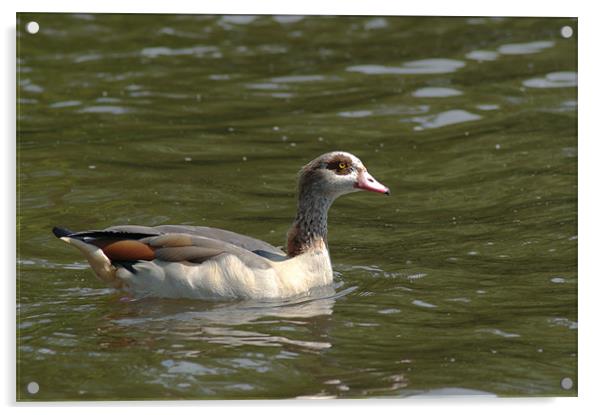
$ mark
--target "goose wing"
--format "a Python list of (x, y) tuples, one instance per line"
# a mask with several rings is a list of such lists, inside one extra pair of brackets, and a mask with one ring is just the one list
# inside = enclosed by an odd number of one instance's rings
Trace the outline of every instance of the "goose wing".
[(129, 225), (123, 226), (114, 226), (106, 229), (101, 232), (112, 232), (139, 235), (157, 235), (174, 233), (179, 234), (185, 234), (203, 237), (228, 243), (258, 254), (264, 256), (263, 253), (286, 256), (283, 251), (264, 241), (230, 231), (217, 228), (197, 226), (177, 225), (164, 225), (152, 227)]
[(263, 268), (271, 266), (267, 259), (279, 261), (288, 258), (281, 250), (263, 241), (228, 231), (215, 228), (172, 225), (153, 227), (127, 225), (110, 227), (106, 229), (81, 232), (74, 232), (61, 228), (54, 228), (53, 232), (58, 237), (66, 237), (79, 240), (85, 243), (93, 245), (101, 249), (112, 262), (127, 262), (158, 259), (169, 262), (187, 262), (199, 263), (221, 254), (234, 254), (244, 263), (251, 268)]

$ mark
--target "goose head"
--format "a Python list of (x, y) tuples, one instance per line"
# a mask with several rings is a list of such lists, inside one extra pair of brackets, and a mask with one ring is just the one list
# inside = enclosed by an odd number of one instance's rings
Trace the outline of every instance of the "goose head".
[(296, 218), (288, 232), (287, 249), (288, 255), (292, 257), (303, 253), (313, 248), (326, 247), (327, 223), (328, 210), (335, 199), (342, 195), (363, 190), (389, 195), (390, 191), (387, 187), (377, 181), (367, 170), (359, 158), (347, 152), (336, 151), (321, 155), (304, 166), (299, 173), (298, 190), (298, 205)]
[(307, 197), (308, 194), (325, 197), (331, 200), (333, 200), (342, 195), (363, 190), (373, 192), (390, 195), (389, 189), (385, 186), (377, 181), (368, 171), (360, 159), (349, 152), (333, 151), (322, 155), (311, 161), (301, 169), (299, 176), (299, 189), (300, 193)]

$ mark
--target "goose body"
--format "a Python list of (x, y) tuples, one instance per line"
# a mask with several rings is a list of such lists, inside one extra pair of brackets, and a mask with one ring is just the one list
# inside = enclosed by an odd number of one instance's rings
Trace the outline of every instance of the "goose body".
[(360, 190), (389, 194), (389, 190), (371, 176), (357, 157), (345, 152), (331, 152), (318, 157), (302, 168), (299, 175), (297, 215), (288, 233), (287, 252), (257, 239), (217, 228), (176, 225), (164, 225), (155, 227), (137, 226), (117, 226), (95, 231), (73, 232), (63, 228), (54, 227), (53, 233), (65, 242), (78, 248), (84, 255), (98, 278), (117, 289), (125, 291), (135, 298), (150, 297), (206, 299), (249, 299), (286, 298), (304, 293), (315, 287), (332, 284), (333, 275), (327, 243), (327, 215), (329, 207), (338, 196)]

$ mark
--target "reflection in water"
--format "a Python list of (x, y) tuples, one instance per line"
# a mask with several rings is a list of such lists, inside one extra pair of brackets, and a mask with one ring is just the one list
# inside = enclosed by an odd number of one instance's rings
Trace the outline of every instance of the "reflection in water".
[(468, 59), (480, 61), (492, 61), (496, 60), (499, 54), (497, 52), (484, 50), (476, 50), (466, 54), (465, 57)]
[(84, 113), (97, 113), (101, 114), (101, 113), (117, 115), (125, 114), (131, 112), (131, 110), (127, 108), (116, 106), (112, 106), (107, 105), (103, 106), (93, 106), (85, 107), (77, 112)]
[(554, 72), (546, 75), (545, 78), (534, 78), (523, 81), (523, 85), (527, 87), (534, 88), (554, 88), (577, 87), (577, 72)]
[(19, 81), (19, 85), (20, 89), (26, 92), (35, 93), (40, 93), (44, 92), (44, 88), (42, 86), (32, 83), (30, 79), (24, 79)]
[(549, 322), (553, 325), (555, 325), (565, 327), (571, 330), (575, 330), (578, 328), (578, 324), (576, 321), (572, 321), (566, 318), (562, 317), (555, 317), (557, 318), (553, 318), (549, 319)]
[[(37, 99), (29, 98), (19, 98), (17, 102), (19, 104), (29, 105), (30, 104), (37, 104), (39, 101)], [(26, 117), (22, 115), (18, 115), (19, 119), (26, 118)]]
[(276, 83), (293, 83), (306, 82), (323, 81), (329, 79), (322, 75), (296, 75), (294, 76), (289, 76), (277, 77), (270, 79)]
[(497, 395), (489, 392), (472, 389), (458, 388), (443, 388), (439, 389), (435, 389), (427, 391), (417, 392), (410, 391), (406, 391), (408, 394), (408, 398), (422, 398), (445, 397), (451, 396), (458, 397), (463, 397), (461, 396), (470, 397), (497, 397)]
[(212, 80), (230, 80), (231, 78), (231, 76), (227, 74), (213, 74), (208, 76), (208, 78)]
[(413, 304), (419, 307), (430, 308), (436, 308), (437, 306), (433, 304), (420, 300), (413, 300), (412, 303)]
[(95, 102), (102, 103), (116, 103), (121, 102), (121, 99), (117, 98), (105, 97), (100, 97), (95, 100)]
[(436, 74), (451, 73), (465, 66), (464, 61), (449, 59), (427, 59), (423, 60), (420, 60), (408, 62), (399, 67), (378, 65), (359, 65), (348, 67), (346, 71), (354, 72), (358, 72), (371, 75), (376, 74), (400, 74), (404, 75), (415, 74)]
[(292, 318), (309, 318), (322, 315), (330, 315), (336, 299), (346, 295), (351, 291), (347, 290), (337, 293), (333, 286), (315, 288), (308, 296), (301, 296), (293, 299), (268, 301), (244, 301), (232, 303), (203, 303), (202, 308), (194, 311), (179, 311), (182, 305), (175, 301), (171, 302), (150, 300), (132, 301), (130, 304), (141, 312), (148, 311), (150, 315), (141, 319), (118, 319), (119, 324), (136, 324), (144, 321), (148, 316), (154, 321), (202, 321), (208, 324), (236, 325), (253, 322), (263, 317)]
[(487, 329), (480, 329), (475, 331), (477, 332), (488, 333), (492, 334), (506, 338), (511, 338), (520, 337), (520, 334), (507, 332), (499, 329), (493, 328)]
[(501, 107), (499, 105), (495, 104), (479, 104), (475, 106), (478, 109), (482, 111), (490, 111), (497, 110)]
[(297, 340), (283, 336), (276, 336), (263, 333), (237, 330), (233, 330), (228, 328), (222, 328), (204, 327), (204, 331), (208, 336), (204, 336), (196, 338), (198, 340), (204, 340), (210, 343), (224, 344), (231, 346), (243, 346), (248, 345), (274, 347), (286, 345), (294, 345), (306, 349), (320, 350), (329, 348), (332, 346), (330, 342), (316, 341)]
[(229, 23), (239, 25), (246, 25), (251, 23), (255, 21), (258, 17), (259, 16), (247, 15), (225, 15), (227, 16), (222, 16), (220, 22), (227, 23)]
[(498, 53), (506, 55), (515, 55), (532, 54), (541, 52), (545, 49), (553, 47), (556, 43), (552, 41), (536, 41), (538, 42), (533, 42), (513, 44), (509, 44), (503, 45), (498, 48)]
[(93, 14), (79, 13), (76, 13), (71, 15), (71, 17), (75, 19), (79, 19), (87, 21), (91, 21), (95, 20), (95, 16)]
[(250, 89), (267, 90), (287, 89), (288, 87), (287, 85), (274, 83), (249, 83), (251, 84), (246, 84), (246, 87)]
[(142, 49), (140, 53), (143, 56), (149, 58), (155, 58), (163, 56), (168, 56), (191, 55), (202, 57), (210, 53), (214, 56), (214, 55), (220, 51), (216, 47), (212, 46), (198, 46), (194, 47), (184, 48), (179, 48), (175, 49), (167, 47), (147, 47)]
[(484, 25), (488, 23), (493, 23), (502, 22), (507, 18), (503, 17), (473, 17), (466, 19), (466, 22), (471, 25)]
[(463, 95), (462, 91), (456, 90), (458, 89), (439, 87), (424, 87), (426, 88), (421, 88), (413, 92), (412, 95), (419, 98), (428, 98), (449, 97)]
[(283, 24), (287, 24), (299, 22), (305, 18), (305, 16), (295, 15), (279, 15), (271, 17), (277, 22)]
[(337, 114), (338, 116), (346, 118), (362, 118), (372, 116), (385, 116), (398, 115), (421, 114), (428, 112), (430, 108), (428, 105), (418, 105), (414, 106), (400, 105), (396, 106), (392, 105), (390, 106), (377, 108), (373, 110), (364, 110), (342, 111)]
[(370, 116), (374, 114), (374, 112), (370, 110), (358, 110), (356, 111), (347, 111), (339, 112), (338, 115), (342, 117), (353, 118), (361, 118)]
[[(214, 303), (186, 301), (136, 300), (126, 303), (126, 308), (120, 311), (126, 315), (113, 314), (110, 318), (111, 322), (121, 327), (135, 327), (146, 332), (159, 334), (168, 326), (174, 342), (181, 341), (199, 341), (237, 346), (245, 345), (268, 346), (294, 345), (304, 348), (317, 350), (331, 347), (331, 343), (320, 340), (320, 335), (315, 333), (311, 338), (297, 339), (282, 335), (277, 335), (261, 332), (261, 328), (269, 318), (270, 326), (275, 323), (274, 319), (279, 320), (284, 324), (305, 326), (309, 320), (319, 317), (331, 315), (336, 300), (352, 292), (354, 288), (348, 288), (337, 293), (334, 286), (314, 288), (308, 295), (286, 300), (244, 301), (229, 303)], [(245, 329), (250, 325), (254, 326), (254, 330)]]
[(380, 29), (386, 28), (388, 25), (387, 20), (379, 17), (380, 18), (374, 18), (368, 21), (364, 24), (364, 28), (367, 30), (371, 30)]
[(415, 129), (430, 129), (437, 128), (454, 124), (478, 120), (482, 118), (481, 116), (464, 110), (450, 110), (435, 115), (415, 117), (411, 118), (411, 121), (421, 125), (415, 127)]

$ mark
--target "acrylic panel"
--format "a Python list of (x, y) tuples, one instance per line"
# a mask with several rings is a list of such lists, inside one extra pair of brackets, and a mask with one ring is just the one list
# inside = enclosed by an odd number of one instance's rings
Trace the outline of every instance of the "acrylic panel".
[[(571, 18), (177, 15), (21, 13), (17, 15), (17, 395), (18, 401), (264, 399), (308, 397), (354, 398), (469, 395), (506, 397), (577, 396), (577, 19)], [(177, 264), (179, 271), (234, 256), (252, 270), (277, 269), (292, 287), (312, 272), (294, 259), (286, 233), (295, 219), (292, 235), (321, 235), (321, 253), (329, 251), (333, 282), (308, 283), (295, 292), (257, 285), (267, 274), (254, 270), (236, 291), (224, 281), (225, 299), (159, 298), (171, 289), (166, 284), (144, 296), (125, 289), (143, 280), (138, 267), (145, 263)], [(224, 237), (187, 239), (195, 254), (176, 249), (168, 261), (156, 235), (89, 235), (80, 237), (102, 251), (111, 265), (133, 275), (112, 286), (96, 278), (83, 254), (52, 235), (54, 225), (85, 232), (120, 225), (160, 226), (168, 224), (206, 226), (229, 230), (264, 241), (291, 256), (279, 261)], [(368, 191), (341, 196), (328, 211), (328, 240), (323, 215), (299, 225), (297, 183), (300, 167), (333, 149), (352, 153), (364, 163), (338, 157), (317, 163), (312, 177), (341, 183), (341, 194), (372, 186)], [(325, 184), (309, 183), (307, 197), (323, 201)], [(234, 279), (244, 273), (233, 265), (222, 263)], [(384, 195), (373, 179), (389, 187), (391, 196)], [(70, 238), (62, 227), (56, 236)], [(325, 262), (319, 272), (331, 272)]]

